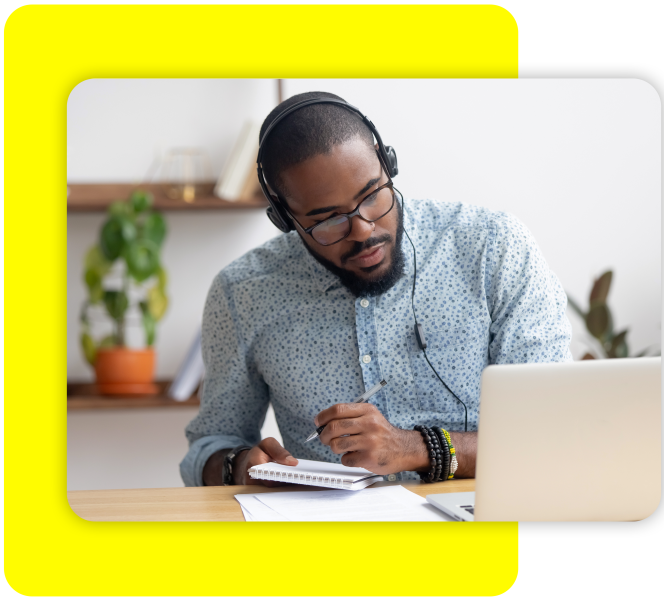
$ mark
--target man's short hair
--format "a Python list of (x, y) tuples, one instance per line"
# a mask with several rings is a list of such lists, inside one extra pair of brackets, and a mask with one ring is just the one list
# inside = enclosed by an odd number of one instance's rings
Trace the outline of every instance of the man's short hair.
[[(370, 146), (374, 145), (373, 135), (357, 113), (334, 104), (314, 104), (297, 110), (282, 121), (271, 131), (263, 149), (262, 161), (264, 174), (269, 185), (282, 198), (287, 194), (281, 175), (287, 169), (317, 155), (330, 153), (333, 147), (359, 137)], [(307, 92), (288, 98), (272, 110), (263, 122), (260, 132), (260, 139), (275, 118), (295, 103), (314, 98), (330, 98), (342, 100), (339, 96), (325, 92)]]

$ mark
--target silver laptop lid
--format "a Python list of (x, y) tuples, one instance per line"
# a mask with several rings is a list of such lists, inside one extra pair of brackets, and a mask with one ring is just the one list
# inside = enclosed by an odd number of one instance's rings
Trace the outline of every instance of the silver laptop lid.
[(475, 519), (483, 521), (593, 521), (638, 520), (649, 516), (659, 504), (661, 492), (661, 358), (591, 360), (569, 363), (489, 366), (482, 375), (476, 482)]

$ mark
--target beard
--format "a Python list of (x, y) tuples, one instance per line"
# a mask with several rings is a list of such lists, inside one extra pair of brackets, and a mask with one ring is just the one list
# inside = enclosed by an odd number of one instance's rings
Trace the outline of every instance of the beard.
[[(403, 215), (400, 203), (396, 200), (397, 220), (396, 239), (391, 252), (389, 269), (382, 275), (372, 278), (371, 273), (379, 268), (383, 263), (359, 269), (368, 275), (364, 278), (351, 271), (338, 266), (317, 253), (307, 243), (303, 244), (310, 254), (323, 266), (338, 277), (343, 285), (356, 297), (367, 296), (376, 296), (382, 294), (394, 286), (398, 280), (402, 277), (404, 268), (404, 257), (402, 247), (403, 228), (402, 223)], [(342, 264), (373, 246), (385, 242), (391, 242), (394, 238), (389, 234), (375, 237), (371, 237), (363, 242), (355, 242), (352, 248), (341, 257)]]

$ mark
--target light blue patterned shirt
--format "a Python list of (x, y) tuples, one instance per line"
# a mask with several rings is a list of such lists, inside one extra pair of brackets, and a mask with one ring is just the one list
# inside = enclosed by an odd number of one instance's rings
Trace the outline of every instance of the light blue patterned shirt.
[[(377, 297), (355, 298), (336, 277), (311, 257), (296, 231), (278, 237), (244, 255), (219, 273), (210, 290), (203, 315), (203, 350), (206, 372), (199, 415), (185, 428), (190, 448), (179, 468), (187, 486), (203, 486), (202, 471), (207, 459), (219, 449), (257, 444), (268, 405), (271, 401), (285, 446), (295, 457), (340, 463), (340, 457), (317, 439), (305, 444), (317, 413), (333, 404), (350, 401), (384, 378), (389, 385), (370, 400), (392, 425), (409, 430), (418, 424), (464, 431), (464, 409), (434, 376), (415, 340), (411, 296), (413, 269), (412, 247), (403, 236), (404, 276), (388, 291)], [(550, 271), (529, 231), (513, 215), (459, 203), (406, 200), (403, 222), (417, 249), (417, 278), (415, 308), (426, 333), (428, 357), (448, 386), (468, 407), (468, 431), (477, 430), (481, 374), (486, 365), (501, 363), (553, 362), (573, 360), (569, 351), (571, 328), (565, 315), (566, 297), (557, 277)], [(397, 474), (398, 480), (418, 478), (414, 472)]]

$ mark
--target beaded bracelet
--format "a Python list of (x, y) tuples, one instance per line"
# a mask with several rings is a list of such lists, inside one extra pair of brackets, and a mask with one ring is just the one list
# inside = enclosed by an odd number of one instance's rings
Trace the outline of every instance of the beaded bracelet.
[(443, 469), (441, 472), (441, 480), (445, 481), (449, 477), (449, 473), (451, 464), (451, 455), (449, 446), (446, 438), (443, 433), (443, 430), (439, 427), (434, 427), (433, 430), (436, 435), (439, 439), (440, 444), (443, 449), (444, 455), (444, 464)]
[(431, 471), (434, 473), (429, 478), (431, 483), (439, 480), (441, 474), (441, 470), (443, 466), (442, 462), (441, 449), (439, 442), (436, 435), (430, 428), (426, 428), (428, 436), (433, 448), (433, 456), (430, 452), (431, 462)]
[(441, 428), (439, 428), (445, 437), (449, 447), (451, 458), (450, 473), (448, 479), (453, 479), (455, 473), (458, 467), (458, 462), (454, 446), (453, 446), (449, 432)]
[(447, 440), (444, 435), (441, 435), (441, 440), (445, 448), (445, 468), (441, 478), (444, 481), (448, 479), (449, 477), (451, 462), (451, 455), (449, 446)]
[(436, 434), (427, 427), (418, 425), (414, 429), (420, 432), (427, 447), (430, 463), (430, 467), (429, 472), (417, 472), (424, 483), (431, 483), (437, 481), (440, 476), (442, 469), (442, 458), (439, 445)]
[(429, 434), (432, 438), (433, 443), (436, 454), (436, 467), (433, 481), (435, 482), (440, 481), (442, 471), (444, 468), (444, 457), (442, 451), (442, 446), (441, 446), (438, 438), (433, 430), (429, 428)]

